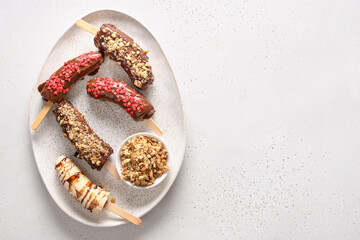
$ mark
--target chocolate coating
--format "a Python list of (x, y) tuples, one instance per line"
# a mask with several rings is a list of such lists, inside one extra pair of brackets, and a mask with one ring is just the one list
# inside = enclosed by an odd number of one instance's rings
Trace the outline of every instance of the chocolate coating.
[[(142, 49), (135, 43), (133, 39), (121, 31), (115, 26), (111, 24), (103, 24), (94, 39), (95, 46), (99, 48), (100, 51), (105, 52), (109, 57), (111, 59), (119, 63), (128, 75), (133, 83), (137, 88), (145, 90), (153, 83), (154, 79), (153, 73), (146, 54), (147, 52)], [(146, 67), (145, 75), (139, 74), (139, 70), (142, 71), (141, 67), (138, 69), (134, 69), (143, 64), (147, 65)], [(106, 39), (108, 38), (117, 43), (115, 45), (111, 45), (111, 49), (107, 44)], [(119, 45), (123, 43), (125, 44), (123, 47)], [(140, 63), (141, 65), (137, 65)]]
[(109, 101), (115, 103), (125, 110), (135, 121), (139, 121), (151, 118), (155, 111), (153, 105), (141, 94), (134, 89), (123, 82), (112, 78), (95, 78), (88, 81), (87, 86), (87, 92), (91, 97), (105, 101)]
[(67, 93), (74, 85), (77, 81), (87, 75), (91, 75), (96, 74), (101, 64), (103, 63), (104, 59), (102, 54), (98, 52), (90, 52), (81, 55), (75, 58), (68, 61), (60, 68), (46, 81), (38, 86), (38, 90), (44, 99), (59, 103), (64, 99)]

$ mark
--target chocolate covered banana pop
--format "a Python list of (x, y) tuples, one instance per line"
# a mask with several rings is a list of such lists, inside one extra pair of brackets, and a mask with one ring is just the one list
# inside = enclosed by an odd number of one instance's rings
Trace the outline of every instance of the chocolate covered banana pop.
[(126, 72), (129, 76), (133, 84), (138, 88), (143, 90), (148, 88), (154, 81), (154, 77), (152, 72), (152, 68), (148, 60), (147, 54), (149, 50), (144, 50), (131, 38), (127, 35), (121, 31), (115, 26), (111, 24), (103, 24), (94, 39), (95, 44), (96, 46), (113, 60), (117, 62)]
[(87, 91), (90, 96), (94, 98), (115, 103), (124, 109), (135, 121), (139, 121), (151, 118), (155, 111), (153, 105), (142, 95), (133, 88), (129, 86), (124, 82), (111, 78), (105, 78), (104, 77), (92, 79), (87, 82)]
[(90, 52), (81, 55), (75, 58), (64, 63), (64, 65), (54, 73), (51, 76), (48, 80), (38, 86), (38, 90), (43, 98), (50, 101), (59, 103), (64, 99), (66, 95), (76, 82), (83, 77), (87, 75), (91, 75), (95, 74), (104, 60), (102, 54), (98, 52)]
[(36, 130), (51, 108), (54, 102), (60, 103), (69, 91), (78, 80), (82, 78), (86, 75), (91, 75), (95, 74), (98, 70), (104, 59), (102, 54), (98, 52), (90, 52), (81, 55), (75, 58), (64, 63), (64, 65), (54, 73), (51, 76), (48, 80), (38, 86), (38, 90), (43, 98), (43, 99), (47, 101), (38, 115), (31, 126), (32, 130)]
[(89, 165), (93, 168), (100, 170), (107, 160), (109, 156), (113, 153), (113, 149), (111, 148), (109, 144), (104, 141), (91, 129), (84, 117), (69, 101), (65, 100), (59, 103), (54, 111), (56, 118), (60, 125), (64, 133), (64, 136), (68, 137), (77, 151), (75, 155), (78, 158), (86, 160)]
[(110, 195), (108, 191), (104, 190), (100, 187), (91, 182), (79, 169), (70, 159), (64, 156), (60, 156), (56, 161), (56, 170), (59, 178), (61, 182), (69, 193), (79, 202), (87, 209), (97, 214), (100, 214)]

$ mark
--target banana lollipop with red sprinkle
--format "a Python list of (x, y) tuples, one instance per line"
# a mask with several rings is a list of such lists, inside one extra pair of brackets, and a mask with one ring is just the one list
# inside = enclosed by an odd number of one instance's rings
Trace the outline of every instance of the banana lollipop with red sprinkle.
[(66, 95), (75, 84), (78, 80), (82, 79), (85, 75), (91, 75), (95, 74), (98, 70), (104, 59), (102, 54), (98, 52), (90, 52), (81, 55), (64, 63), (62, 67), (60, 68), (50, 76), (50, 78), (38, 86), (38, 90), (41, 95), (43, 99), (47, 101), (43, 108), (35, 120), (31, 127), (34, 130), (36, 130), (48, 112), (51, 108), (54, 102), (60, 103), (64, 99)]
[(94, 98), (115, 103), (125, 110), (135, 121), (145, 121), (147, 125), (151, 128), (154, 133), (160, 136), (162, 135), (162, 131), (151, 118), (155, 112), (153, 105), (141, 94), (133, 88), (129, 86), (125, 82), (110, 78), (105, 78), (101, 77), (90, 80), (87, 84), (87, 91), (90, 96)]

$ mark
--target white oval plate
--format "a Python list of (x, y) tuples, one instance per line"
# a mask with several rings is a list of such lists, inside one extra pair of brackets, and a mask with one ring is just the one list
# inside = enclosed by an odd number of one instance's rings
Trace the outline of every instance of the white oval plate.
[[(164, 133), (162, 137), (166, 142), (172, 157), (171, 168), (166, 179), (156, 187), (148, 189), (139, 189), (133, 188), (122, 181), (116, 181), (105, 168), (99, 172), (92, 170), (86, 162), (73, 156), (75, 152), (69, 140), (65, 138), (53, 114), (50, 111), (36, 132), (30, 129), (33, 149), (36, 162), (41, 176), (51, 196), (61, 209), (71, 217), (85, 224), (100, 227), (106, 227), (120, 225), (128, 223), (116, 215), (104, 209), (101, 215), (96, 215), (85, 209), (74, 199), (70, 195), (60, 183), (54, 168), (54, 164), (57, 157), (63, 154), (67, 156), (95, 183), (110, 191), (118, 206), (140, 217), (150, 211), (165, 195), (175, 180), (183, 160), (186, 142), (182, 105), (175, 78), (166, 57), (157, 41), (143, 25), (133, 18), (123, 13), (110, 10), (102, 10), (91, 13), (82, 19), (99, 28), (104, 23), (112, 23), (130, 36), (144, 49), (150, 49), (148, 55), (153, 68), (155, 78), (154, 85), (142, 93), (149, 99), (156, 109), (153, 119), (160, 126)], [(144, 122), (135, 122), (121, 109), (117, 105), (107, 102), (103, 102), (89, 97), (86, 92), (86, 82), (90, 79), (96, 77), (112, 77), (126, 82), (131, 85), (130, 80), (124, 71), (111, 60), (106, 59), (96, 76), (86, 76), (84, 80), (77, 83), (65, 98), (70, 101), (82, 112), (86, 113), (86, 119), (97, 134), (112, 146), (115, 151), (125, 138), (137, 132), (151, 132)], [(38, 79), (32, 90), (30, 109), (29, 124), (33, 122), (45, 103), (37, 90), (37, 86), (44, 81), (66, 61), (86, 52), (97, 50), (93, 42), (94, 36), (73, 25), (57, 42), (50, 53), (43, 66)], [(115, 154), (108, 159), (115, 165)]]

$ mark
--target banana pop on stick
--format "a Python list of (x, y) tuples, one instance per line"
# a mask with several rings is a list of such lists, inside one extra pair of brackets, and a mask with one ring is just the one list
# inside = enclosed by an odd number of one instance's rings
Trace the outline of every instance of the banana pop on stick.
[(77, 157), (84, 160), (94, 169), (101, 170), (103, 166), (112, 174), (115, 179), (120, 180), (120, 177), (114, 165), (109, 161), (107, 161), (109, 157), (113, 152), (113, 150), (110, 145), (100, 138), (92, 129), (89, 125), (84, 117), (84, 114), (80, 113), (77, 108), (72, 105), (72, 103), (66, 100), (64, 100), (58, 104), (54, 111), (55, 116), (63, 131), (66, 138), (67, 136), (77, 151), (75, 155)]
[(144, 90), (148, 88), (154, 82), (154, 76), (152, 72), (152, 68), (147, 57), (148, 50), (144, 50), (131, 38), (112, 24), (104, 24), (98, 29), (81, 19), (76, 22), (77, 26), (87, 31), (95, 36), (94, 40), (95, 46), (99, 48), (100, 51), (105, 53), (112, 60), (117, 62), (125, 71), (129, 76), (133, 84), (138, 88)]
[(94, 39), (95, 45), (103, 52), (112, 60), (117, 62), (123, 68), (130, 78), (132, 82), (137, 88), (145, 90), (153, 83), (154, 77), (152, 72), (152, 68), (149, 62), (147, 55), (148, 50), (144, 50), (131, 38), (127, 35), (121, 31), (115, 26), (111, 24), (103, 24)]
[(38, 90), (41, 95), (43, 99), (47, 101), (43, 108), (33, 123), (31, 127), (34, 130), (36, 130), (51, 108), (54, 103), (60, 103), (76, 82), (85, 76), (95, 74), (104, 60), (102, 54), (98, 52), (90, 52), (81, 55), (64, 63), (64, 65), (51, 75), (50, 78), (38, 86)]
[(56, 171), (61, 182), (69, 193), (79, 202), (87, 209), (97, 214), (101, 213), (104, 207), (110, 211), (116, 214), (132, 223), (136, 225), (140, 225), (142, 220), (120, 208), (108, 201), (110, 193), (90, 181), (79, 169), (70, 159), (64, 156), (60, 156), (56, 161), (55, 166)]

